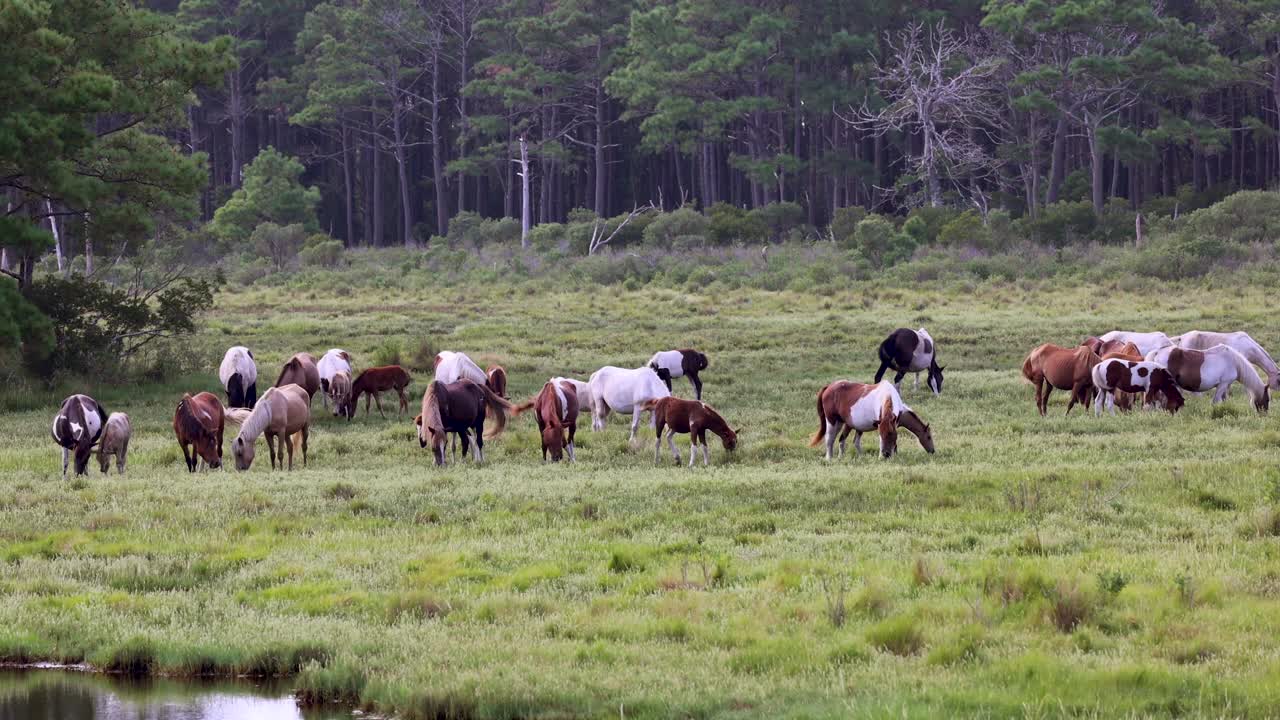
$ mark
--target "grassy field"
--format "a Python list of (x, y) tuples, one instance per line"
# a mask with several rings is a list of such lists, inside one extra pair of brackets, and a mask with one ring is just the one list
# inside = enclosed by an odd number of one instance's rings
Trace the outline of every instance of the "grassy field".
[[(1025, 350), (1043, 341), (1070, 343), (1108, 329), (1250, 329), (1265, 346), (1280, 347), (1270, 288), (1216, 289), (1201, 285), (1055, 289), (1033, 283), (851, 288), (828, 296), (727, 289), (712, 295), (616, 286), (564, 292), (533, 281), (486, 289), (320, 291), (302, 288), (225, 293), (189, 349), (208, 370), (183, 381), (139, 387), (87, 387), (108, 409), (129, 411), (136, 427), (128, 475), (62, 482), (48, 425), (58, 401), (0, 417), (0, 659), (88, 661), (102, 667), (167, 674), (298, 673), (303, 699), (349, 701), (411, 717), (555, 717), (1250, 716), (1280, 716), (1280, 428), (1249, 410), (1241, 388), (1219, 409), (1195, 397), (1180, 415), (1064, 416), (1065, 392), (1042, 420), (1017, 369)], [(411, 417), (316, 420), (309, 468), (271, 473), (263, 451), (251, 472), (187, 474), (169, 426), (180, 391), (216, 390), (215, 363), (234, 342), (251, 346), (269, 383), (290, 352), (345, 346), (361, 368), (400, 345), (406, 364), (437, 349), (457, 349), (509, 369), (513, 397), (528, 397), (553, 373), (584, 377), (602, 364), (639, 366), (654, 350), (693, 344), (711, 357), (704, 398), (745, 430), (734, 458), (714, 444), (712, 468), (654, 467), (652, 435), (630, 448), (621, 418), (597, 434), (583, 420), (576, 466), (542, 464), (531, 417), (486, 448), (489, 463), (436, 469), (415, 440)], [(883, 334), (902, 325), (930, 328), (948, 377), (942, 398), (904, 386), (904, 399), (932, 424), (939, 451), (930, 457), (905, 433), (897, 457), (885, 462), (873, 453), (828, 464), (806, 443), (816, 426), (814, 393), (832, 378), (870, 380)], [(414, 405), (429, 374), (418, 370)]]

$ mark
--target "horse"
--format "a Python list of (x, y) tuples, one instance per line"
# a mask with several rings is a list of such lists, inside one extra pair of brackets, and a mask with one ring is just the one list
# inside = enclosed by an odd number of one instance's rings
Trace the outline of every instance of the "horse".
[[(316, 364), (322, 393), (322, 403), (327, 409), (329, 401), (333, 395), (331, 387), (334, 376), (341, 371), (347, 373), (348, 390), (352, 370), (350, 354), (346, 351), (338, 348), (334, 348), (327, 351)], [(337, 401), (336, 399), (334, 414), (338, 414), (336, 407)]]
[(301, 387), (308, 393), (308, 406), (313, 396), (322, 390), (319, 372), (313, 356), (305, 352), (301, 352), (294, 355), (285, 363), (274, 387), (280, 387), (291, 384), (295, 384)]
[(668, 377), (664, 380), (669, 392), (673, 389), (671, 379), (686, 376), (695, 391), (696, 398), (701, 401), (702, 383), (698, 374), (709, 366), (708, 358), (704, 353), (689, 348), (675, 350), (659, 351), (650, 358), (648, 365), (655, 370), (666, 369)]
[(516, 417), (531, 409), (535, 411), (535, 417), (541, 437), (543, 461), (550, 455), (553, 462), (560, 462), (566, 449), (570, 462), (576, 462), (574, 439), (576, 434), (579, 406), (577, 387), (568, 381), (553, 379), (544, 384), (541, 390), (532, 400), (514, 407), (513, 413)]
[(1212, 402), (1216, 405), (1226, 399), (1231, 383), (1238, 381), (1244, 385), (1257, 412), (1264, 415), (1269, 409), (1269, 387), (1259, 377), (1253, 367), (1242, 353), (1226, 345), (1217, 345), (1203, 351), (1186, 349), (1176, 346), (1163, 348), (1147, 355), (1146, 360), (1165, 366), (1179, 387), (1194, 392), (1205, 392), (1212, 388), (1215, 390)]
[[(412, 380), (408, 372), (398, 365), (392, 365), (365, 369), (352, 384), (349, 399), (342, 411), (350, 421), (355, 415), (361, 395), (368, 394), (376, 403), (381, 416), (385, 418), (380, 401), (380, 393), (389, 390), (395, 390), (400, 398), (399, 412), (408, 411), (408, 399), (405, 390)], [(366, 417), (370, 410), (370, 401), (366, 396)]]
[(99, 442), (98, 451), (98, 458), (100, 469), (103, 474), (108, 474), (111, 460), (113, 456), (117, 466), (118, 474), (124, 474), (126, 465), (128, 446), (132, 431), (130, 419), (126, 413), (117, 412), (110, 414)]
[[(265, 434), (273, 469), (279, 455), (281, 470), (284, 466), (283, 457), (287, 446), (288, 458), (288, 470), (292, 471), (295, 448), (295, 436), (300, 436), (303, 465), (307, 465), (307, 457), (310, 415), (309, 406), (309, 396), (305, 389), (295, 384), (269, 388), (262, 396), (252, 412), (244, 421), (238, 434), (231, 444), (237, 470), (246, 471), (251, 467), (255, 454), (255, 443), (257, 436)], [(277, 437), (281, 446), (278, 454), (276, 446)]]
[(1046, 415), (1049, 397), (1053, 389), (1071, 390), (1072, 394), (1066, 411), (1067, 415), (1077, 402), (1087, 406), (1092, 402), (1094, 389), (1091, 372), (1102, 359), (1087, 346), (1083, 345), (1073, 348), (1067, 348), (1047, 343), (1032, 350), (1023, 362), (1022, 375), (1036, 387), (1036, 405), (1041, 416)]
[(219, 367), (219, 378), (227, 394), (229, 408), (253, 408), (257, 398), (256, 382), (257, 370), (253, 354), (249, 349), (243, 346), (233, 346), (227, 350)]
[(1120, 331), (1116, 330), (1101, 335), (1099, 339), (1105, 343), (1117, 340), (1134, 343), (1144, 357), (1150, 353), (1161, 348), (1170, 346), (1174, 344), (1170, 338), (1165, 333), (1156, 331), (1149, 332)]
[[(1120, 359), (1137, 362), (1145, 360), (1136, 345), (1126, 341), (1112, 341), (1105, 343), (1096, 338), (1090, 338), (1081, 344), (1094, 348), (1089, 340), (1097, 340), (1096, 347), (1104, 352), (1097, 352), (1101, 360)], [(1112, 407), (1118, 407), (1126, 411), (1131, 409), (1137, 394), (1122, 392), (1112, 392)]]
[[(483, 449), (484, 439), (496, 437), (504, 431), (508, 415), (513, 409), (512, 404), (499, 396), (483, 384), (464, 378), (452, 383), (432, 381), (423, 395), (421, 414), (415, 418), (421, 447), (431, 446), (436, 465), (444, 466), (447, 434), (451, 432), (461, 435), (464, 457), (469, 446), (468, 431), (474, 431), (476, 447), (475, 462), (484, 462)], [(495, 427), (486, 436), (484, 426), (488, 412), (495, 413)]]
[(875, 376), (875, 383), (881, 382), (887, 370), (892, 369), (897, 372), (893, 382), (897, 387), (907, 372), (914, 372), (913, 390), (919, 388), (919, 372), (927, 369), (927, 384), (937, 397), (941, 393), (943, 382), (943, 367), (938, 366), (936, 359), (936, 345), (927, 331), (923, 328), (914, 331), (907, 328), (898, 328), (889, 334), (879, 347), (878, 353), (881, 364)]
[(1243, 331), (1229, 332), (1215, 332), (1195, 330), (1170, 338), (1175, 344), (1184, 349), (1204, 351), (1220, 343), (1236, 350), (1252, 363), (1262, 368), (1267, 375), (1269, 388), (1273, 390), (1280, 390), (1280, 369), (1267, 351), (1249, 335)]
[(86, 475), (93, 445), (97, 443), (108, 420), (108, 414), (96, 400), (85, 394), (74, 394), (65, 399), (53, 421), (51, 431), (53, 440), (62, 448), (63, 464), (63, 478), (66, 478), (70, 455), (74, 450), (75, 464), (75, 475)]
[(1110, 354), (1117, 353), (1129, 354), (1137, 353), (1141, 359), (1141, 353), (1137, 351), (1137, 347), (1134, 343), (1124, 340), (1117, 339), (1105, 341), (1097, 337), (1090, 336), (1084, 339), (1080, 344), (1088, 348), (1100, 357), (1104, 357)]
[(849, 432), (855, 432), (855, 452), (860, 455), (862, 434), (874, 428), (880, 433), (880, 451), (884, 458), (890, 457), (897, 451), (897, 431), (900, 426), (915, 434), (925, 452), (932, 454), (935, 450), (930, 426), (903, 402), (895, 385), (887, 381), (871, 384), (855, 383), (841, 379), (826, 385), (818, 392), (816, 404), (819, 422), (819, 426), (808, 446), (815, 447), (826, 439), (826, 460), (831, 460), (838, 433), (840, 446), (839, 456), (843, 457)]
[(491, 365), (486, 372), (486, 386), (495, 393), (504, 399), (509, 399), (507, 391), (507, 375), (505, 370), (502, 366), (496, 365)]
[(435, 376), (434, 380), (447, 384), (452, 383), (460, 379), (465, 378), (480, 385), (487, 385), (489, 379), (487, 374), (468, 356), (464, 353), (444, 350), (437, 353), (433, 363)]
[(1166, 368), (1153, 362), (1112, 357), (1102, 359), (1091, 371), (1092, 381), (1097, 393), (1094, 403), (1094, 415), (1101, 415), (1104, 404), (1115, 414), (1116, 397), (1123, 393), (1146, 393), (1146, 405), (1153, 405), (1157, 394), (1162, 394), (1165, 400), (1164, 407), (1173, 415), (1184, 405), (1185, 401), (1172, 377)]
[(649, 366), (631, 369), (606, 366), (593, 373), (588, 382), (592, 399), (593, 429), (603, 430), (608, 416), (612, 410), (622, 413), (630, 412), (633, 416), (629, 441), (634, 443), (645, 401), (670, 396), (669, 384), (669, 372), (664, 368), (655, 369)]
[(594, 415), (594, 402), (590, 388), (589, 383), (572, 378), (558, 376), (550, 379), (550, 382), (558, 384), (567, 383), (573, 386), (577, 394), (580, 412), (585, 411), (589, 414)]
[(707, 430), (719, 436), (726, 452), (731, 452), (737, 448), (737, 437), (742, 428), (735, 430), (710, 406), (700, 401), (692, 401), (669, 396), (646, 402), (646, 409), (652, 410), (655, 422), (656, 437), (655, 448), (655, 464), (659, 463), (663, 431), (669, 428), (667, 441), (676, 463), (680, 465), (681, 459), (673, 437), (677, 433), (690, 435), (691, 443), (689, 468), (694, 467), (700, 445), (705, 468), (709, 463), (709, 453), (706, 438)]
[(332, 408), (334, 416), (341, 416), (351, 396), (352, 384), (350, 372), (346, 370), (338, 370), (328, 380), (327, 397), (332, 403)]
[(185, 394), (174, 410), (173, 428), (184, 457), (189, 472), (195, 472), (201, 459), (210, 469), (220, 468), (223, 452), (223, 441), (226, 418), (222, 404), (212, 393), (201, 392), (195, 395)]

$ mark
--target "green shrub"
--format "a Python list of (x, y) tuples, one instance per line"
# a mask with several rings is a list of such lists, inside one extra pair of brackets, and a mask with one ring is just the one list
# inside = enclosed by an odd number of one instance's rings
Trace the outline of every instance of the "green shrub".
[(799, 205), (792, 202), (770, 203), (752, 210), (747, 215), (747, 220), (765, 229), (767, 239), (771, 242), (777, 242), (786, 236), (789, 231), (802, 225), (805, 221), (805, 210)]
[(283, 271), (297, 256), (307, 238), (305, 228), (300, 223), (282, 226), (272, 222), (266, 222), (259, 225), (253, 232), (250, 239), (257, 256), (268, 258), (277, 272)]
[(316, 234), (308, 238), (298, 256), (303, 266), (333, 268), (341, 263), (344, 252), (344, 247), (341, 241), (336, 240), (322, 234)]
[(908, 215), (907, 223), (916, 220), (923, 223), (921, 234), (917, 236), (916, 231), (908, 229), (904, 223), (903, 230), (912, 236), (918, 245), (929, 244), (937, 242), (943, 227), (960, 215), (960, 211), (955, 208), (946, 206), (935, 207), (931, 206), (922, 206), (913, 209)]
[(951, 220), (940, 229), (938, 237), (938, 242), (943, 245), (952, 246), (971, 246), (986, 249), (991, 245), (990, 234), (981, 217), (975, 210), (967, 210)]
[(844, 249), (853, 249), (855, 245), (855, 234), (857, 225), (867, 216), (867, 210), (861, 206), (850, 206), (834, 210), (832, 221), (829, 230), (833, 241), (840, 247)]
[(897, 231), (892, 222), (883, 216), (873, 214), (868, 216), (858, 224), (855, 233), (855, 247), (875, 268), (885, 268), (909, 257), (914, 249), (915, 243), (910, 236), (905, 233)]
[(531, 228), (529, 234), (529, 242), (530, 246), (540, 251), (556, 250), (566, 238), (566, 226), (559, 223), (544, 223)]
[(920, 652), (924, 645), (924, 637), (915, 618), (908, 615), (902, 615), (882, 621), (868, 630), (866, 636), (868, 643), (879, 650), (903, 656), (914, 655)]
[(301, 177), (305, 170), (304, 164), (267, 146), (243, 170), (243, 183), (216, 212), (209, 228), (228, 248), (239, 246), (251, 236), (261, 224), (269, 222), (280, 226), (301, 225), (304, 234), (318, 229), (316, 209), (320, 201), (320, 190), (302, 186)]
[(669, 248), (678, 236), (706, 236), (710, 223), (707, 217), (688, 207), (682, 207), (671, 212), (659, 214), (643, 230), (644, 243), (658, 247)]
[(1262, 243), (1273, 244), (1280, 239), (1280, 192), (1255, 190), (1238, 192), (1209, 207), (1194, 212), (1187, 216), (1183, 228), (1184, 234), (1197, 238), (1213, 238), (1222, 243)]
[(18, 292), (17, 285), (6, 280), (0, 280), (0, 360), (21, 358), (32, 369), (39, 370), (53, 351), (55, 346), (54, 328), (49, 318)]
[(398, 340), (391, 339), (386, 340), (371, 353), (371, 366), (402, 365), (402, 347)]
[(708, 219), (707, 238), (715, 245), (726, 245), (736, 242), (752, 243), (763, 242), (767, 237), (768, 229), (763, 223), (760, 217), (751, 214), (739, 207), (722, 202), (711, 205), (706, 212)]
[(1060, 247), (1081, 241), (1089, 237), (1097, 225), (1097, 219), (1090, 202), (1081, 200), (1073, 202), (1065, 201), (1054, 203), (1043, 208), (1038, 217), (1025, 219), (1022, 224), (1025, 230), (1039, 243), (1055, 247)]

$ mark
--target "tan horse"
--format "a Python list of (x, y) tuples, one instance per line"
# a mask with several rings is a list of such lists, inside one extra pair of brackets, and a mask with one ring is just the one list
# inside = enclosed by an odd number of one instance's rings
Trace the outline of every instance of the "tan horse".
[[(258, 435), (265, 434), (272, 461), (272, 469), (276, 468), (277, 456), (281, 460), (280, 465), (283, 470), (283, 456), (287, 447), (290, 471), (293, 466), (294, 446), (293, 437), (300, 434), (303, 464), (306, 465), (307, 458), (310, 413), (309, 408), (310, 397), (305, 389), (295, 384), (269, 388), (258, 400), (253, 411), (244, 420), (239, 433), (232, 443), (232, 451), (237, 470), (249, 470), (255, 455), (254, 445)], [(281, 446), (278, 452), (275, 444), (278, 438)]]
[(313, 356), (308, 353), (302, 352), (294, 355), (285, 363), (274, 387), (280, 387), (291, 384), (297, 384), (306, 391), (308, 396), (308, 407), (312, 397), (321, 390), (320, 372)]
[(1094, 389), (1091, 373), (1093, 369), (1102, 359), (1086, 344), (1075, 348), (1067, 348), (1047, 343), (1033, 349), (1024, 361), (1022, 368), (1023, 377), (1036, 386), (1036, 403), (1038, 411), (1042, 416), (1046, 415), (1049, 397), (1053, 389), (1070, 390), (1072, 394), (1066, 411), (1067, 415), (1078, 401), (1086, 406), (1092, 402)]

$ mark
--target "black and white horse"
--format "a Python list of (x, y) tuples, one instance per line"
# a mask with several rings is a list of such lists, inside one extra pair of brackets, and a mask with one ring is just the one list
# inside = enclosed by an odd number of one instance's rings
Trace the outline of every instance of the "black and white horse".
[(86, 474), (93, 445), (97, 443), (108, 421), (108, 413), (89, 395), (75, 394), (65, 399), (53, 421), (51, 431), (52, 437), (63, 450), (63, 477), (66, 477), (70, 454), (74, 449), (75, 459), (75, 474), (80, 475)]
[(227, 394), (228, 407), (253, 409), (257, 399), (256, 383), (257, 371), (254, 357), (249, 349), (243, 346), (233, 346), (227, 350), (219, 368), (219, 378)]
[(875, 376), (875, 382), (879, 383), (883, 378), (887, 369), (893, 369), (896, 373), (893, 383), (898, 386), (907, 372), (915, 373), (913, 388), (919, 389), (919, 372), (927, 370), (927, 384), (935, 395), (940, 395), (943, 383), (943, 367), (938, 366), (936, 359), (936, 345), (927, 331), (923, 328), (914, 331), (906, 328), (899, 328), (891, 333), (880, 345), (878, 353), (881, 364)]
[(649, 366), (655, 370), (667, 369), (669, 377), (663, 378), (668, 390), (672, 390), (671, 378), (686, 376), (695, 390), (696, 398), (701, 401), (702, 384), (698, 373), (708, 367), (709, 363), (706, 355), (694, 349), (685, 348), (676, 350), (661, 351), (654, 354), (649, 361)]

